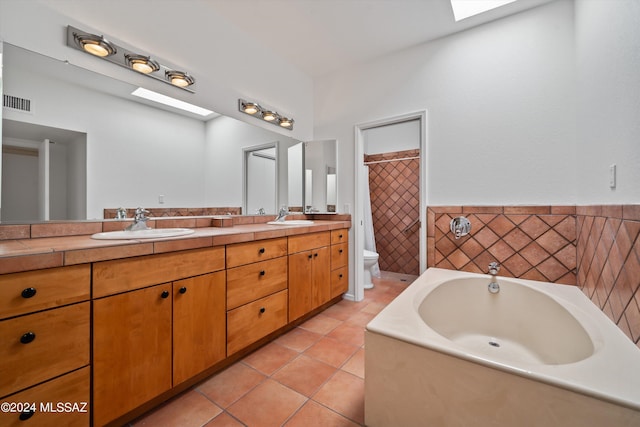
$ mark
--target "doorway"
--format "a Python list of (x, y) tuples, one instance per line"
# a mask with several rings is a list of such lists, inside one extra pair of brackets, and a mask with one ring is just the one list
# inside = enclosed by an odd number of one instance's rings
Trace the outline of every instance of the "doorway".
[[(418, 165), (417, 173), (413, 172), (418, 178), (417, 211), (412, 207), (407, 217), (397, 221), (400, 228), (399, 240), (405, 244), (408, 239), (406, 235), (412, 235), (418, 242), (416, 255), (415, 245), (408, 251), (412, 251), (412, 257), (417, 256), (418, 274), (422, 273), (426, 268), (426, 238), (425, 227), (427, 199), (426, 182), (427, 123), (427, 111), (420, 111), (363, 124), (356, 125), (355, 140), (355, 161), (354, 168), (356, 177), (356, 206), (354, 214), (355, 261), (354, 270), (354, 294), (348, 296), (359, 302), (364, 298), (363, 274), (363, 263), (365, 227), (364, 204), (366, 199), (365, 194), (368, 188), (368, 172), (365, 165), (365, 142), (372, 133), (384, 133), (385, 129), (390, 130), (392, 135), (398, 130), (412, 126), (393, 126), (413, 122), (413, 140), (417, 142), (418, 148), (413, 147), (409, 149), (401, 145), (394, 145), (392, 140), (387, 146), (396, 148), (378, 150), (367, 148), (368, 151), (392, 152), (392, 158), (369, 159), (369, 161), (388, 160), (412, 161)], [(392, 215), (391, 208), (394, 204), (401, 208), (407, 205), (397, 198), (398, 194), (391, 189), (395, 203), (382, 208), (383, 220), (384, 225), (389, 225), (386, 215)], [(380, 266), (385, 265), (380, 254)]]

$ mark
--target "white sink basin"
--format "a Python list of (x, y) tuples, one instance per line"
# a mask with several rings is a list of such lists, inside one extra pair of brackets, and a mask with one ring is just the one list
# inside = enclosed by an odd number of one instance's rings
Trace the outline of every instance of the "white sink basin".
[(194, 230), (185, 228), (156, 228), (154, 229), (149, 229), (130, 231), (126, 230), (118, 231), (104, 232), (93, 234), (90, 238), (101, 240), (113, 240), (136, 239), (145, 239), (160, 238), (181, 236), (194, 233)]
[(310, 225), (314, 223), (314, 221), (310, 220), (287, 220), (283, 221), (272, 221), (267, 223), (267, 224), (272, 225), (282, 225), (286, 226), (293, 225)]

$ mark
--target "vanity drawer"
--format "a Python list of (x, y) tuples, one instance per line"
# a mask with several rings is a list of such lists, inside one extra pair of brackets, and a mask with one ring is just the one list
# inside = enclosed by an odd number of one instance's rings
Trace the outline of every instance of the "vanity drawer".
[(291, 254), (322, 247), (330, 245), (331, 239), (331, 235), (329, 231), (319, 232), (306, 234), (302, 235), (290, 236), (288, 244), (289, 250), (289, 254)]
[(0, 397), (9, 394), (89, 364), (90, 330), (90, 302), (85, 302), (6, 320), (0, 322)]
[(287, 311), (288, 291), (284, 290), (274, 294), (263, 298), (235, 309), (227, 312), (227, 357), (255, 342), (287, 324)]
[(154, 285), (222, 270), (225, 268), (225, 248), (221, 247), (199, 249), (170, 253), (152, 255), (98, 262), (93, 264), (93, 297), (97, 298)]
[(251, 242), (232, 244), (227, 246), (226, 259), (226, 264), (227, 268), (231, 268), (239, 266), (280, 257), (287, 255), (287, 237), (282, 238), (263, 240)]
[(331, 244), (334, 245), (334, 244), (347, 243), (348, 241), (348, 229), (339, 229), (337, 230), (332, 230), (331, 233)]
[(91, 276), (89, 263), (75, 266), (63, 267), (0, 275), (0, 319), (78, 302), (88, 300), (90, 295), (90, 282)]
[(331, 271), (348, 265), (348, 246), (347, 242), (342, 244), (332, 245), (330, 251), (331, 249)]
[(232, 309), (287, 288), (287, 256), (229, 269), (227, 271), (227, 310)]
[(332, 299), (338, 296), (343, 294), (348, 291), (348, 266), (344, 266), (331, 272), (331, 292), (330, 296)]
[[(36, 412), (26, 420), (20, 420), (20, 413), (0, 412), (0, 425), (8, 427), (56, 427), (60, 426), (71, 427), (85, 427), (90, 425), (90, 418), (89, 403), (90, 397), (90, 370), (88, 366), (44, 383), (24, 391), (2, 399), (3, 402), (16, 403), (35, 403)], [(74, 406), (57, 407), (59, 401), (64, 405), (69, 404)]]

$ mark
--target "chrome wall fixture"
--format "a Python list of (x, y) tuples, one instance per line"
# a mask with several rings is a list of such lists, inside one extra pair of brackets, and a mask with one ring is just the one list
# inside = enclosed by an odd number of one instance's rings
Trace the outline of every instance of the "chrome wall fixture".
[(67, 45), (71, 47), (101, 58), (113, 63), (135, 71), (179, 88), (195, 93), (195, 78), (188, 73), (170, 65), (164, 65), (153, 59), (149, 55), (145, 55), (139, 52), (133, 52), (115, 44), (101, 35), (95, 35), (68, 25), (67, 30)]
[(454, 235), (456, 240), (464, 236), (468, 235), (471, 230), (471, 224), (469, 220), (463, 216), (458, 217), (454, 218), (450, 221), (450, 230)]
[(289, 130), (293, 130), (294, 121), (292, 118), (288, 118), (281, 115), (275, 111), (261, 107), (258, 103), (241, 99), (238, 99), (238, 110), (244, 113)]

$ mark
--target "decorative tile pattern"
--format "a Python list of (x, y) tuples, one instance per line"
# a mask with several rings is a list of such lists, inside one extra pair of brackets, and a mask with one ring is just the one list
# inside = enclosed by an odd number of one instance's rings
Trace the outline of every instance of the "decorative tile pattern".
[[(576, 284), (576, 246), (575, 207), (572, 212), (568, 207), (545, 207), (535, 206), (528, 209), (524, 207), (511, 208), (503, 207), (430, 207), (428, 221), (433, 221), (433, 227), (428, 227), (428, 251), (432, 254), (428, 260), (428, 266), (482, 273), (486, 273), (488, 264), (493, 261), (498, 261), (501, 265), (500, 275), (567, 284)], [(465, 216), (472, 224), (471, 234), (458, 239), (450, 232), (450, 221), (456, 216)], [(557, 209), (568, 213), (556, 214)]]
[(409, 274), (419, 274), (419, 226), (413, 222), (419, 219), (419, 150), (407, 150), (397, 152), (369, 155), (365, 155), (365, 162), (369, 164), (369, 180), (374, 229), (377, 251), (379, 255), (380, 270)]
[[(232, 215), (241, 215), (242, 207), (203, 207), (181, 208), (177, 207), (175, 208), (146, 208), (151, 212), (150, 216), (155, 217), (167, 217), (190, 216), (200, 216), (223, 215), (231, 214)], [(111, 219), (116, 218), (117, 208), (104, 208), (103, 213), (105, 219)], [(132, 218), (137, 208), (125, 208), (127, 213), (127, 218)]]
[(578, 283), (583, 291), (636, 344), (640, 346), (640, 220), (638, 205), (625, 205), (623, 206), (593, 206), (579, 207), (577, 213), (577, 251)]

